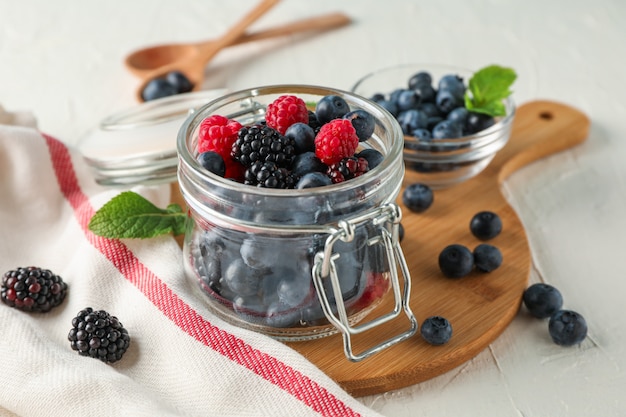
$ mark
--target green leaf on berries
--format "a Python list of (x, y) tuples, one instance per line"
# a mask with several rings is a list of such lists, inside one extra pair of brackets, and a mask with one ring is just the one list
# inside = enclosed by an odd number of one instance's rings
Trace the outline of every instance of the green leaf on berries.
[(113, 198), (97, 211), (90, 220), (88, 227), (94, 234), (108, 238), (150, 238), (164, 234), (172, 233), (178, 235), (185, 233), (186, 215), (178, 204), (171, 204), (165, 209), (161, 209), (142, 196), (134, 192), (126, 191)]
[(506, 115), (506, 111), (503, 100), (509, 96), (512, 92), (510, 88), (517, 76), (514, 70), (496, 65), (490, 65), (480, 70), (473, 74), (468, 83), (468, 89), (465, 94), (465, 104), (467, 109), (474, 112), (483, 113), (492, 116), (502, 116)]

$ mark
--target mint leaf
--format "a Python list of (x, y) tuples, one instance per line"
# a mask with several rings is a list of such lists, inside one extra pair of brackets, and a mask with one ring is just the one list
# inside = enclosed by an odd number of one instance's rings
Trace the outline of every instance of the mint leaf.
[(508, 97), (512, 92), (510, 88), (517, 76), (514, 70), (496, 65), (490, 65), (474, 73), (468, 83), (468, 89), (465, 94), (465, 105), (468, 110), (486, 114), (492, 116), (503, 116), (507, 113), (502, 100)]
[(109, 238), (150, 238), (163, 234), (172, 233), (176, 235), (183, 234), (185, 230), (186, 215), (178, 204), (171, 204), (165, 209), (161, 209), (140, 195), (134, 192), (126, 191), (113, 198), (97, 211), (90, 220), (88, 227), (96, 235)]

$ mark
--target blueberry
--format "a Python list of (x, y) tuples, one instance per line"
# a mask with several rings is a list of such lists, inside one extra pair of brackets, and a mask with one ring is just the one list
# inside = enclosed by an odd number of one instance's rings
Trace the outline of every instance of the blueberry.
[(405, 206), (410, 210), (417, 213), (423, 212), (431, 206), (434, 200), (434, 194), (432, 190), (428, 185), (420, 183), (413, 183), (406, 187), (402, 195), (402, 200)]
[(378, 102), (385, 100), (385, 95), (381, 93), (374, 93), (370, 98), (371, 101)]
[(444, 117), (440, 116), (432, 116), (428, 117), (428, 120), (426, 128), (431, 131), (431, 138), (432, 136), (432, 131), (436, 125), (445, 120)]
[(382, 100), (377, 102), (377, 103), (395, 117), (398, 115), (399, 111), (397, 106), (393, 101), (389, 100)]
[(435, 103), (429, 102), (424, 102), (426, 103), (422, 103), (419, 107), (419, 111), (420, 110), (426, 114), (429, 118), (432, 117), (441, 117), (442, 115), (441, 111), (439, 109), (436, 105)]
[(279, 250), (277, 250), (276, 244), (270, 241), (257, 239), (251, 237), (243, 240), (239, 249), (240, 255), (246, 265), (254, 269), (263, 270), (269, 269), (273, 265), (279, 263), (282, 255)]
[(368, 112), (364, 110), (359, 109), (357, 110), (351, 111), (344, 115), (344, 119), (350, 120), (352, 124), (356, 131), (356, 134), (360, 142), (364, 141), (370, 138), (374, 132), (375, 126), (375, 117)]
[(420, 85), (431, 85), (432, 83), (432, 77), (429, 72), (423, 71), (421, 71), (411, 76), (408, 82), (408, 86), (410, 89), (414, 89), (416, 87)]
[(474, 258), (472, 252), (465, 246), (458, 244), (452, 244), (443, 249), (439, 256), (439, 265), (440, 269), (445, 276), (449, 278), (460, 278), (466, 276), (471, 272), (474, 265)]
[(278, 286), (277, 291), (278, 296), (281, 302), (291, 307), (296, 307), (303, 303), (309, 295), (310, 286), (310, 276), (306, 280), (290, 278), (287, 278), (281, 281)]
[(309, 172), (302, 176), (296, 185), (296, 189), (301, 189), (319, 187), (333, 184), (331, 180), (326, 174), (319, 172)]
[(431, 316), (424, 321), (421, 327), (420, 332), (425, 341), (433, 345), (442, 345), (448, 342), (452, 335), (452, 327), (450, 323), (446, 318), (439, 316)]
[(523, 297), (523, 301), (530, 314), (538, 318), (546, 318), (551, 316), (556, 312), (562, 308), (563, 300), (561, 293), (554, 287), (548, 284), (542, 283), (537, 283), (528, 287), (524, 292)]
[(570, 346), (581, 343), (585, 338), (587, 334), (587, 324), (583, 316), (576, 312), (568, 310), (560, 310), (550, 317), (548, 328), (550, 336), (556, 344), (563, 346)]
[(401, 88), (399, 88), (392, 91), (389, 96), (389, 100), (397, 104), (397, 103), (399, 96), (407, 89)]
[(465, 126), (469, 113), (467, 109), (464, 107), (458, 107), (454, 109), (447, 115), (447, 119), (451, 121), (459, 123), (461, 126)]
[(371, 170), (380, 164), (384, 160), (384, 155), (379, 151), (375, 149), (371, 148), (366, 148), (356, 154), (355, 157), (359, 158), (363, 158), (367, 160), (369, 170)]
[(428, 141), (432, 139), (432, 135), (430, 130), (422, 128), (415, 130), (411, 132), (412, 136), (413, 136), (418, 139), (424, 141)]
[(447, 114), (454, 109), (464, 104), (463, 97), (456, 95), (453, 91), (446, 89), (441, 89), (437, 91), (436, 100), (436, 104), (440, 111)]
[(495, 124), (495, 119), (491, 116), (485, 114), (473, 112), (469, 112), (465, 124), (465, 130), (466, 134), (474, 134), (486, 129), (491, 126)]
[(315, 152), (315, 146), (314, 142), (315, 138), (315, 132), (312, 127), (304, 123), (299, 122), (291, 125), (285, 132), (285, 137), (290, 138), (294, 140), (294, 146), (297, 154), (301, 154), (305, 152)]
[(457, 75), (453, 74), (449, 74), (444, 76), (439, 80), (438, 87), (438, 91), (445, 90), (450, 92), (457, 97), (462, 98), (465, 92), (465, 87), (464, 83), (463, 78)]
[(251, 296), (257, 293), (260, 281), (259, 276), (259, 272), (245, 264), (240, 257), (229, 264), (226, 268), (223, 275), (223, 279), (226, 284), (236, 295), (243, 296)]
[(177, 88), (172, 84), (163, 78), (156, 78), (149, 81), (144, 88), (142, 92), (142, 97), (144, 101), (149, 101), (161, 98), (178, 94)]
[(300, 177), (308, 173), (313, 172), (321, 172), (325, 173), (328, 167), (316, 156), (314, 152), (310, 151), (297, 155), (294, 159), (292, 166), (291, 173), (297, 177)]
[(396, 103), (400, 112), (412, 109), (416, 109), (420, 102), (420, 98), (414, 90), (403, 90), (397, 97)]
[(189, 79), (182, 72), (178, 71), (172, 71), (167, 73), (165, 77), (166, 81), (173, 85), (176, 89), (178, 93), (184, 93), (189, 92), (193, 89), (193, 85)]
[(221, 177), (224, 177), (226, 169), (224, 161), (221, 155), (215, 152), (211, 151), (207, 151), (202, 153), (198, 155), (197, 159), (201, 166), (205, 169)]
[(470, 222), (470, 230), (474, 236), (481, 240), (488, 240), (497, 236), (502, 231), (502, 222), (500, 218), (496, 213), (489, 211), (481, 211), (473, 216)]
[(449, 139), (458, 138), (462, 136), (462, 126), (459, 124), (449, 120), (443, 120), (435, 125), (432, 131), (432, 135), (434, 139)]
[(412, 109), (401, 112), (397, 117), (397, 120), (400, 125), (404, 134), (409, 134), (415, 130), (426, 127), (428, 122), (428, 118), (424, 112), (415, 109)]
[(501, 251), (496, 247), (489, 244), (483, 243), (476, 246), (473, 252), (474, 260), (474, 264), (476, 268), (480, 271), (485, 272), (491, 272), (499, 267), (502, 263), (503, 259)]
[(335, 95), (329, 95), (320, 99), (316, 107), (315, 113), (319, 122), (324, 124), (334, 119), (341, 118), (350, 111), (349, 105), (347, 103), (342, 97)]
[(413, 90), (419, 98), (420, 102), (425, 104), (426, 103), (434, 103), (436, 96), (436, 90), (429, 84), (422, 84), (413, 88)]

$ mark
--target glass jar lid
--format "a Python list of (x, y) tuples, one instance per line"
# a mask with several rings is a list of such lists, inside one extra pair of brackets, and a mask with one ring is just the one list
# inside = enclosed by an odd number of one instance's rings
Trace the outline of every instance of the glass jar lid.
[(105, 118), (98, 127), (93, 129), (79, 141), (78, 148), (91, 170), (97, 183), (109, 186), (120, 186), (140, 184), (152, 184), (172, 182), (176, 181), (178, 160), (176, 146), (176, 138), (181, 125), (189, 115), (195, 113), (196, 109), (227, 93), (227, 89), (214, 89), (171, 96), (143, 103)]

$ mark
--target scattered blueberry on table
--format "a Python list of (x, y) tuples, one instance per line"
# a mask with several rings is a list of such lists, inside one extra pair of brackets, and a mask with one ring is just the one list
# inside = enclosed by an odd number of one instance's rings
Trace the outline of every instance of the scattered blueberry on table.
[(439, 316), (431, 316), (424, 321), (420, 329), (421, 335), (426, 342), (433, 345), (442, 345), (448, 342), (451, 338), (453, 330), (450, 322), (446, 318)]
[(530, 314), (538, 318), (548, 318), (556, 312), (560, 310), (563, 304), (563, 298), (559, 290), (551, 285), (543, 283), (537, 283), (528, 287), (523, 294), (523, 301)]

